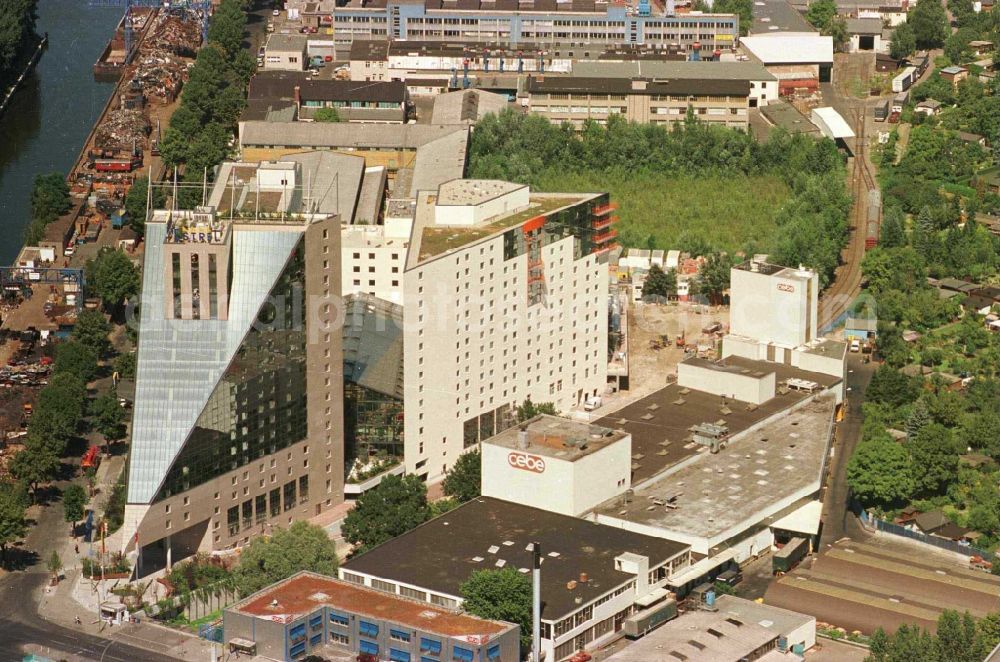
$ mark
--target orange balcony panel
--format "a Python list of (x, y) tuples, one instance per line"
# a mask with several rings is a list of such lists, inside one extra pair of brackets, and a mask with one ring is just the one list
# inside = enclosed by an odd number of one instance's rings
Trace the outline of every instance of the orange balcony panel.
[(600, 230), (610, 226), (618, 222), (619, 217), (616, 215), (600, 218), (596, 218), (591, 226), (593, 230)]
[(604, 243), (608, 241), (617, 237), (617, 231), (613, 229), (608, 230), (608, 231), (595, 235), (593, 239), (594, 243)]
[(613, 202), (607, 204), (598, 206), (593, 209), (593, 214), (598, 216), (606, 214), (610, 212), (618, 209), (618, 204)]

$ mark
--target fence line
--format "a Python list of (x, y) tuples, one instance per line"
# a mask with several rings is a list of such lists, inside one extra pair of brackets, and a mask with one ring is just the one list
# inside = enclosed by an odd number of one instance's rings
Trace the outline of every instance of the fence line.
[(980, 556), (985, 559), (993, 559), (993, 554), (970, 545), (908, 529), (900, 525), (875, 517), (862, 508), (856, 506), (856, 511), (865, 525), (869, 528), (873, 527), (877, 530), (898, 536), (907, 538), (966, 556)]

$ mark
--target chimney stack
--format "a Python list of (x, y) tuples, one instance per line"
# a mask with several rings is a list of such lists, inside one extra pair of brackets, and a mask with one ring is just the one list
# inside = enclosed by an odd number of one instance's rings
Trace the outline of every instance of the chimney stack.
[(528, 434), (526, 427), (521, 427), (518, 432), (518, 438), (517, 442), (518, 448), (524, 450), (529, 448), (530, 444)]
[(294, 102), (297, 108), (301, 108), (301, 89), (299, 85), (295, 85), (293, 91)]

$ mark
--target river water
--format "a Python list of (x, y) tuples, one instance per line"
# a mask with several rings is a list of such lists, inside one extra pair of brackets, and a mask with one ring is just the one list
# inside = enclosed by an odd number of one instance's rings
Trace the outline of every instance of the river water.
[(38, 174), (56, 171), (65, 175), (74, 163), (88, 134), (114, 87), (114, 83), (96, 83), (92, 76), (92, 66), (103, 50), (124, 10), (117, 8), (93, 8), (87, 6), (87, 0), (40, 0), (38, 10), (38, 33), (48, 32), (50, 41), (33, 74), (15, 96), (10, 106), (0, 118), (0, 265), (9, 265), (16, 257), (22, 245), (23, 232), (30, 219), (30, 194), (34, 177)]

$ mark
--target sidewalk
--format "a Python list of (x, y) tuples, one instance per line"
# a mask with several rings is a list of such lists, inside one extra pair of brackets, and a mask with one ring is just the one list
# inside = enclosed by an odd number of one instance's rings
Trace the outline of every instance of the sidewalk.
[[(67, 572), (66, 578), (54, 589), (46, 587), (39, 601), (39, 614), (46, 620), (93, 635), (97, 635), (151, 651), (185, 660), (212, 660), (213, 643), (189, 633), (157, 624), (143, 614), (140, 614), (140, 623), (111, 626), (99, 620), (98, 609), (101, 600), (120, 601), (110, 592), (113, 587), (126, 584), (126, 580), (110, 580), (94, 582), (83, 577), (81, 572), (75, 569)], [(81, 618), (81, 625), (74, 622), (77, 617)]]

